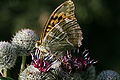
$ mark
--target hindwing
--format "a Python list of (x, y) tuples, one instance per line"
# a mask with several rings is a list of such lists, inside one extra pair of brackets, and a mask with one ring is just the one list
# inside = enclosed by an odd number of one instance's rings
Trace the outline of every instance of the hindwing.
[(79, 47), (83, 44), (81, 42), (83, 38), (82, 35), (81, 29), (79, 25), (76, 20), (65, 19), (65, 20), (57, 24), (55, 24), (54, 28), (50, 31), (48, 33), (43, 40), (42, 45), (46, 46), (45, 47), (48, 51), (52, 51), (53, 53), (57, 51), (62, 51), (67, 50), (73, 47)]

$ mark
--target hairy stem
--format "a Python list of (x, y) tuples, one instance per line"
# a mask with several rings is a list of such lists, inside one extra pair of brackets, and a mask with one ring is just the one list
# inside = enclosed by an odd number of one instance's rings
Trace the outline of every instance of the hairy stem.
[(20, 72), (22, 72), (25, 68), (26, 60), (26, 56), (22, 56), (22, 60)]
[(3, 69), (0, 69), (0, 75), (1, 77), (5, 74), (3, 74)]
[(3, 76), (6, 77), (8, 76), (8, 73), (7, 69), (3, 69)]

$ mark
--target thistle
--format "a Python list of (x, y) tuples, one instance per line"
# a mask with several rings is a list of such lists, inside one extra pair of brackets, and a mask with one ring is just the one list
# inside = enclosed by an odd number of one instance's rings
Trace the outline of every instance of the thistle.
[(28, 66), (21, 74), (20, 72), (19, 80), (57, 80), (55, 75), (54, 75), (50, 72), (44, 73), (46, 72), (41, 72), (36, 68), (32, 65)]
[(43, 56), (41, 58), (40, 51), (39, 49), (36, 49), (36, 52), (33, 54), (31, 54), (32, 58), (32, 65), (36, 68), (41, 72), (46, 72), (50, 70), (51, 69), (59, 67), (61, 63), (56, 59), (55, 60), (54, 56), (50, 55), (48, 56), (44, 56), (46, 58), (43, 58)]
[[(30, 76), (31, 75), (34, 73), (36, 73), (40, 71), (32, 65), (28, 66), (21, 74), (20, 72), (19, 79), (20, 80), (27, 80)], [(32, 79), (31, 78), (31, 80), (32, 80)]]
[(19, 79), (22, 80), (27, 80), (25, 79), (32, 80), (58, 80), (58, 69), (57, 69), (59, 66), (60, 65), (58, 61), (57, 60), (53, 61), (52, 58), (53, 60), (53, 56), (49, 57), (51, 56), (49, 56), (45, 58), (41, 57), (40, 52), (39, 54), (39, 49), (36, 49), (35, 53), (31, 54), (32, 58), (32, 62), (30, 66), (29, 66), (21, 73), (20, 74)]
[(37, 59), (39, 60), (33, 60), (35, 61), (31, 64), (41, 72), (47, 72), (50, 68), (51, 64), (48, 63), (42, 59)]
[(91, 59), (89, 56), (89, 54), (87, 50), (86, 49), (83, 53), (83, 55), (78, 57), (76, 56), (72, 56), (73, 52), (72, 54), (71, 51), (67, 51), (66, 55), (61, 58), (62, 63), (61, 66), (63, 69), (64, 70), (66, 70), (70, 72), (81, 71), (83, 71), (90, 66), (96, 63), (96, 61), (92, 60)]
[(27, 29), (22, 29), (20, 32), (19, 30), (17, 34), (16, 32), (16, 34), (12, 39), (12, 44), (15, 45), (18, 53), (17, 55), (19, 56), (30, 55), (30, 53), (33, 49), (35, 44), (35, 41), (38, 40), (38, 37), (33, 30)]
[(97, 80), (120, 80), (120, 76), (117, 72), (110, 70), (107, 70), (103, 71), (98, 75)]
[(15, 46), (14, 46), (8, 42), (0, 42), (0, 69), (9, 69), (14, 66), (15, 63), (17, 58)]

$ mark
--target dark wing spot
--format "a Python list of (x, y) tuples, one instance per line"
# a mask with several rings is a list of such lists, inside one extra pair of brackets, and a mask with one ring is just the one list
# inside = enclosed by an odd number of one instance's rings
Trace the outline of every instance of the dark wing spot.
[(54, 19), (55, 20), (59, 17), (57, 16), (55, 16)]
[(59, 21), (64, 18), (61, 16), (58, 18), (58, 22)]
[(53, 27), (55, 26), (54, 22), (50, 25)]

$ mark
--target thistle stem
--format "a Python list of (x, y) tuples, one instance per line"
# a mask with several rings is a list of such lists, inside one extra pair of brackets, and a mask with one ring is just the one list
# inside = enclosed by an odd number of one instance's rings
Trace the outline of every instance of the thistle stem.
[(0, 69), (0, 77), (4, 75), (2, 71), (4, 69)]
[(25, 68), (26, 60), (26, 56), (22, 56), (22, 60), (20, 72), (22, 72)]
[(8, 76), (8, 72), (7, 69), (4, 69), (3, 72), (3, 76), (6, 77)]

